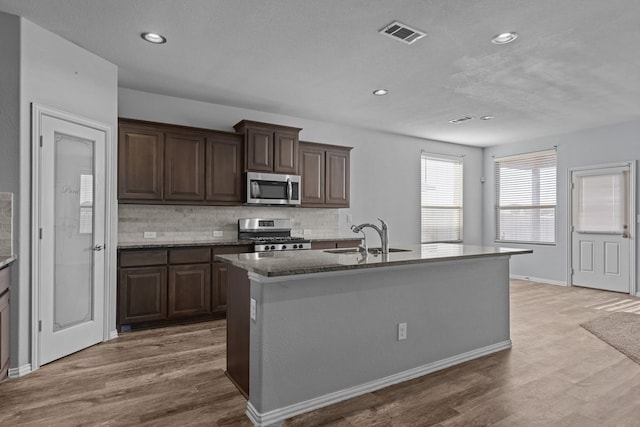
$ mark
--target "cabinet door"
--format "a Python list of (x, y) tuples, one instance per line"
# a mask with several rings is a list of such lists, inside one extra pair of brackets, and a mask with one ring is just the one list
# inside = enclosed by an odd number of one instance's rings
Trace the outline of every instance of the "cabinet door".
[(205, 166), (205, 136), (201, 134), (193, 134), (167, 133), (165, 139), (165, 175), (164, 179), (165, 187), (164, 196), (165, 200), (186, 200), (197, 201), (204, 200), (205, 194), (204, 176)]
[(206, 150), (206, 176), (205, 180), (206, 196), (206, 201), (234, 203), (239, 204), (243, 201), (242, 185), (243, 179), (242, 173), (243, 147), (242, 135), (212, 135), (207, 137)]
[(205, 264), (179, 265), (169, 267), (169, 276), (168, 311), (169, 318), (183, 317), (209, 313), (211, 312), (211, 283), (210, 278), (211, 274), (210, 263)]
[(212, 265), (212, 287), (213, 291), (212, 298), (213, 311), (216, 312), (225, 311), (227, 307), (227, 297), (228, 275), (228, 268), (226, 262), (214, 262)]
[(249, 128), (247, 131), (247, 150), (246, 154), (247, 158), (247, 170), (252, 171), (273, 172), (273, 131), (271, 130), (255, 128)]
[(274, 131), (274, 157), (273, 169), (275, 173), (296, 174), (298, 173), (298, 138), (297, 134), (281, 131)]
[(160, 130), (130, 125), (120, 125), (119, 129), (118, 152), (118, 199), (123, 200), (162, 200), (164, 155), (164, 133)]
[(349, 165), (350, 160), (349, 151), (328, 149), (326, 152), (325, 203), (327, 205), (338, 207), (349, 207), (350, 195), (350, 188)]
[(0, 381), (4, 379), (7, 375), (9, 363), (9, 345), (10, 339), (9, 316), (9, 293), (7, 290), (0, 298)]
[(135, 323), (166, 319), (167, 315), (167, 267), (121, 268), (119, 273), (118, 292), (119, 324)]
[(314, 206), (323, 205), (325, 200), (325, 150), (312, 146), (307, 146), (301, 143), (299, 148), (300, 158), (299, 167), (300, 165), (300, 174), (302, 178), (301, 189), (301, 206)]

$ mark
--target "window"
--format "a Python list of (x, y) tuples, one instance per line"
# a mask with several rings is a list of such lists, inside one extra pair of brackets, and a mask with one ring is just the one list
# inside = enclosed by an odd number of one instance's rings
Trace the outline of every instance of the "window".
[(556, 235), (555, 221), (556, 213), (556, 150), (548, 150), (537, 152), (495, 159), (496, 205), (496, 241), (528, 243), (554, 244)]
[(462, 242), (463, 206), (462, 188), (463, 184), (463, 157), (451, 157), (431, 154), (423, 152), (421, 158), (421, 243), (446, 242)]

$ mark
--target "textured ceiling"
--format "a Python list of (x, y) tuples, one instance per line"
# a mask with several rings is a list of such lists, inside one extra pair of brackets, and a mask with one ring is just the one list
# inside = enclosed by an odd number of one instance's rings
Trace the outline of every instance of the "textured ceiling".
[[(384, 131), (470, 145), (488, 146), (640, 119), (640, 1), (632, 0), (185, 0), (0, 0), (0, 11), (19, 15), (101, 56), (119, 67), (119, 83), (122, 87), (250, 109), (347, 124)], [(410, 46), (379, 34), (378, 30), (396, 19), (429, 34)], [(518, 31), (519, 39), (501, 47), (490, 43), (491, 36), (506, 31)], [(168, 37), (168, 44), (157, 46), (146, 43), (138, 35), (144, 31), (156, 31)], [(372, 90), (383, 87), (391, 91), (386, 97), (373, 97)], [(447, 121), (466, 115), (476, 118), (456, 125)], [(482, 115), (494, 115), (493, 121), (477, 120)]]

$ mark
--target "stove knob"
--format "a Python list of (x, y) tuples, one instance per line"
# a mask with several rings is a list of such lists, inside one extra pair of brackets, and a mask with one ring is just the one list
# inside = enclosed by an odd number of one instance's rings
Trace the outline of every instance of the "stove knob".
[(273, 245), (271, 245), (270, 249), (273, 250), (275, 250), (277, 248)]
[(282, 245), (282, 248), (280, 249), (285, 250), (287, 249), (287, 246), (286, 245)]
[(295, 243), (293, 246), (293, 249), (297, 249), (298, 247), (297, 243), (296, 245)]

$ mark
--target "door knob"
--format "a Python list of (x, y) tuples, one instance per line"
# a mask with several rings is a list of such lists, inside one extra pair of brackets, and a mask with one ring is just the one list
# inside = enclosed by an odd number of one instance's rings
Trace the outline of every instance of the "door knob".
[(98, 244), (96, 244), (92, 249), (92, 250), (97, 252), (98, 251), (102, 251), (104, 249), (104, 245)]

